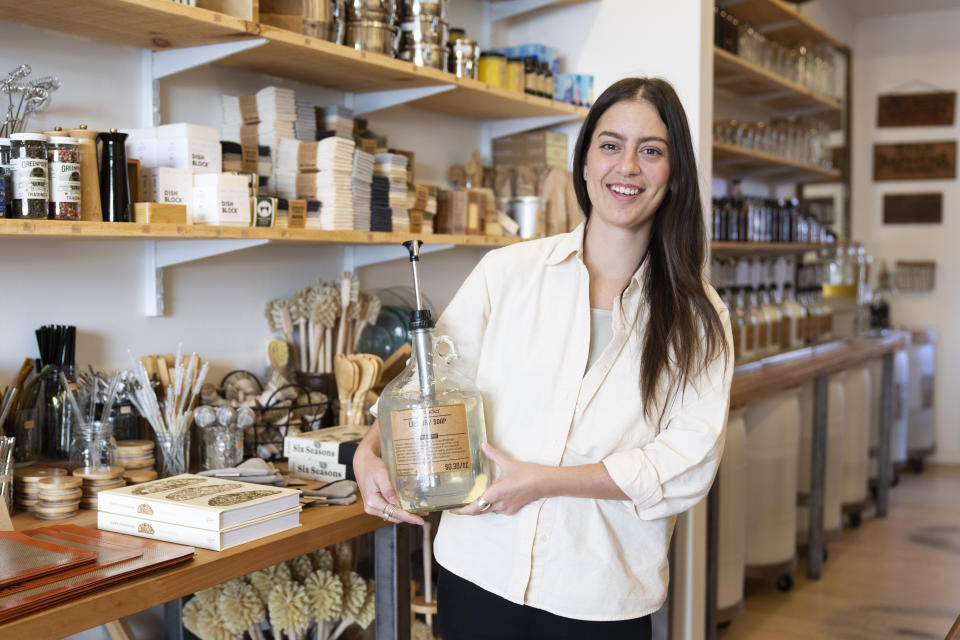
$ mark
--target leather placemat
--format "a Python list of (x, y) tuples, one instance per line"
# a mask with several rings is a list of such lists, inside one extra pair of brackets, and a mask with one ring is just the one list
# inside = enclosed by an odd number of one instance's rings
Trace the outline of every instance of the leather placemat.
[(17, 532), (0, 532), (0, 587), (22, 582), (95, 561), (97, 555), (96, 551), (78, 549), (51, 541), (45, 541)]

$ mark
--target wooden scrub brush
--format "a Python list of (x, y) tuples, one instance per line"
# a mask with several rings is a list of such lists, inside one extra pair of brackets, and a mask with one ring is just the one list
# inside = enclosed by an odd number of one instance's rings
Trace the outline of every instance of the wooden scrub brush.
[(269, 595), (267, 603), (271, 624), (276, 631), (281, 634), (286, 633), (290, 640), (297, 640), (298, 636), (309, 626), (312, 617), (308, 599), (304, 587), (293, 580), (289, 580), (273, 588)]
[(316, 569), (307, 579), (303, 585), (310, 603), (310, 609), (317, 622), (318, 627), (317, 640), (325, 640), (328, 633), (327, 625), (341, 617), (343, 603), (344, 587), (340, 579), (328, 569)]
[(234, 580), (226, 584), (219, 598), (220, 609), (223, 615), (227, 630), (239, 636), (246, 631), (252, 640), (265, 640), (260, 628), (261, 622), (266, 618), (266, 610), (262, 601), (252, 586), (241, 580)]

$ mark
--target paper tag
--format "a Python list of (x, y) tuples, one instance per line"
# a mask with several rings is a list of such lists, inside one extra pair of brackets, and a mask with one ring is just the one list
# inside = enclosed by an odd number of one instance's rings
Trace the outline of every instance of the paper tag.
[(34, 428), (34, 421), (32, 420), (28, 420), (23, 423), (23, 426), (24, 430), (30, 430)]
[(303, 142), (299, 144), (297, 152), (297, 166), (300, 171), (308, 171), (317, 169), (317, 151), (318, 149), (317, 142)]
[(244, 172), (257, 174), (259, 163), (259, 151), (258, 146), (252, 145), (243, 145), (241, 148), (241, 171)]
[(259, 118), (256, 94), (239, 96), (239, 105), (242, 119), (245, 124), (253, 124), (259, 122)]
[(413, 209), (422, 210), (426, 210), (427, 202), (429, 195), (429, 188), (425, 185), (416, 185), (415, 190), (416, 199)]
[(307, 204), (305, 200), (289, 200), (289, 209), (288, 228), (304, 228), (305, 226), (307, 215)]
[(366, 153), (375, 155), (377, 147), (376, 144), (376, 140), (372, 138), (362, 138), (361, 141), (361, 150)]
[(435, 474), (470, 470), (472, 466), (469, 445), (465, 404), (450, 405), (392, 411), (391, 416), (396, 470), (397, 476), (415, 476), (420, 473)]

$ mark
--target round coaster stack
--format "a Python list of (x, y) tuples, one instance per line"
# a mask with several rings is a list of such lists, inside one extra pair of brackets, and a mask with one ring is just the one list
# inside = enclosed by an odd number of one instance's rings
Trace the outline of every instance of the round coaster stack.
[(73, 475), (82, 479), (82, 495), (80, 499), (80, 508), (91, 509), (97, 509), (98, 502), (97, 498), (100, 491), (119, 488), (125, 486), (126, 482), (123, 478), (124, 469), (120, 466), (80, 468), (74, 470)]
[(149, 440), (122, 440), (117, 442), (117, 464), (125, 469), (124, 478), (129, 484), (136, 484), (156, 479), (157, 475), (155, 471), (154, 442)]
[(34, 511), (39, 501), (40, 493), (39, 481), (46, 478), (64, 476), (68, 473), (65, 469), (52, 467), (27, 467), (14, 470), (14, 503), (16, 508), (25, 511)]
[(34, 509), (35, 516), (42, 519), (58, 519), (70, 517), (76, 514), (78, 510), (82, 493), (81, 489), (82, 479), (74, 476), (54, 476), (39, 480), (39, 501)]

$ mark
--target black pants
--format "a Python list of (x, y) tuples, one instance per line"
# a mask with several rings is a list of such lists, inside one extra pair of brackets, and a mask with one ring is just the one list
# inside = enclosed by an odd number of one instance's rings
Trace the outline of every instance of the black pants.
[(541, 610), (513, 603), (481, 588), (440, 567), (438, 590), (438, 620), (442, 640), (646, 640), (651, 639), (651, 622), (649, 616), (624, 621), (586, 621), (566, 618)]

